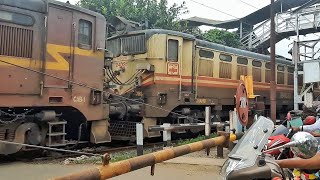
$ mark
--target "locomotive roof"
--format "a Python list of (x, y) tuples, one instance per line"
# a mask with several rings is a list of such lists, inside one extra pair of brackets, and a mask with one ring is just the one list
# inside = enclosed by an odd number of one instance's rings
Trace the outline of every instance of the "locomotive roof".
[[(86, 9), (81, 7), (66, 3), (54, 0), (47, 0), (50, 2), (48, 3), (54, 4), (60, 6), (67, 7), (67, 8), (82, 12), (88, 14), (89, 14), (98, 18), (105, 19), (105, 18), (102, 14)], [(66, 1), (68, 0), (64, 0)]]
[[(14, 7), (20, 8), (33, 11), (42, 13), (46, 13), (47, 11), (47, 2), (51, 3), (49, 4), (54, 4), (60, 6), (67, 7), (67, 8), (75, 10), (88, 14), (104, 19), (104, 16), (96, 12), (83, 8), (77, 6), (62, 2), (53, 0), (0, 0), (0, 5), (4, 5)], [(66, 1), (68, 0), (64, 0)]]
[(9, 6), (16, 7), (28, 10), (44, 13), (46, 12), (46, 2), (43, 0), (0, 0), (0, 5), (5, 5)]
[[(136, 34), (140, 34), (144, 33), (145, 34), (147, 39), (151, 37), (152, 35), (157, 34), (166, 34), (170, 35), (183, 37), (183, 38), (192, 40), (196, 40), (198, 46), (200, 46), (216, 50), (221, 51), (228, 53), (251, 58), (260, 60), (269, 61), (270, 61), (270, 56), (252, 52), (235, 48), (230, 47), (223, 45), (202, 40), (196, 39), (195, 36), (188, 34), (180, 32), (170, 30), (158, 29), (148, 29), (146, 30), (132, 31), (127, 33), (126, 35), (122, 35), (124, 36), (128, 35), (128, 36)], [(283, 58), (276, 58), (276, 61), (279, 63), (288, 65), (292, 65), (292, 62)], [(115, 36), (108, 39), (113, 39), (118, 37), (120, 36)]]

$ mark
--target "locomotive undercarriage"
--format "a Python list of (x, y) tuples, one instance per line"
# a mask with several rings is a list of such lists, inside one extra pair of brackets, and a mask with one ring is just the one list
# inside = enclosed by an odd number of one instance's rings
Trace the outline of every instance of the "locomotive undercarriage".
[[(144, 105), (139, 104), (126, 101), (120, 101), (118, 102), (110, 103), (110, 122), (109, 131), (113, 140), (134, 140), (136, 133), (136, 123), (140, 122), (144, 123), (144, 131), (145, 137), (151, 138), (152, 137), (158, 137), (162, 134), (158, 131), (150, 131), (151, 128), (161, 125), (165, 123), (169, 123), (173, 125), (186, 124), (191, 124), (200, 123), (204, 122), (205, 116), (205, 106), (201, 105), (196, 105), (192, 106), (184, 105), (179, 106), (172, 110), (167, 117), (146, 117), (143, 110)], [(220, 110), (213, 109), (212, 121), (221, 121), (221, 116), (222, 114)], [(177, 133), (184, 133), (188, 132), (197, 133), (202, 130), (201, 127), (200, 129), (184, 130), (174, 131)]]
[[(88, 138), (82, 134), (88, 134), (85, 128), (83, 128), (84, 123), (79, 123), (74, 120), (80, 118), (80, 116), (76, 114), (74, 110), (67, 108), (60, 108), (51, 109), (49, 108), (38, 108), (34, 109), (22, 108), (0, 108), (0, 140), (3, 141), (18, 143), (22, 145), (16, 145), (3, 143), (0, 143), (0, 154), (6, 155), (15, 153), (22, 151), (35, 150), (22, 144), (52, 147), (58, 147), (77, 144), (81, 139), (88, 140)], [(70, 120), (65, 120), (66, 116), (71, 117), (70, 114), (74, 114), (74, 118)]]

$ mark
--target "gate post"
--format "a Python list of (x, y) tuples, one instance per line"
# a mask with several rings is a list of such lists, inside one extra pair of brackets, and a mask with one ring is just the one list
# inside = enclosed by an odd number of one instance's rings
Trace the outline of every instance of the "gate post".
[(143, 155), (143, 146), (144, 132), (143, 134), (144, 130), (144, 126), (143, 123), (136, 123), (136, 136), (137, 152), (137, 156), (139, 156)]
[(167, 147), (171, 146), (171, 130), (168, 130), (169, 127), (170, 129), (171, 124), (169, 123), (164, 123), (163, 125), (164, 129), (163, 134), (163, 138), (164, 146)]

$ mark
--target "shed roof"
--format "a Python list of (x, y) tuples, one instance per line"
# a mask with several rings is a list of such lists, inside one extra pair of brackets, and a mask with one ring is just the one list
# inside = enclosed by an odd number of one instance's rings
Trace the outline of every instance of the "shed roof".
[[(270, 18), (270, 5), (268, 5), (244, 17), (236, 19), (233, 19), (225, 21), (219, 21), (202, 18), (198, 17), (194, 17), (182, 20), (182, 22), (186, 22), (187, 21), (189, 26), (196, 26), (205, 25), (217, 27), (227, 29), (231, 29), (238, 28), (240, 23), (241, 22), (242, 22), (248, 25), (252, 25), (252, 26)], [(278, 13), (282, 11), (286, 11), (293, 8), (300, 6), (310, 1), (311, 0), (279, 0), (275, 2), (275, 13)]]

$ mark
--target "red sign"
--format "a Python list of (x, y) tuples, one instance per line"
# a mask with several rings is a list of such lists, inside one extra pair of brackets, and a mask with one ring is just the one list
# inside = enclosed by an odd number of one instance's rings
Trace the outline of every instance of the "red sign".
[(168, 63), (167, 66), (167, 74), (170, 75), (179, 75), (179, 63)]
[(121, 68), (119, 69), (124, 68), (127, 66), (127, 62), (122, 62), (124, 61), (120, 62), (115, 62), (115, 67), (117, 68)]

